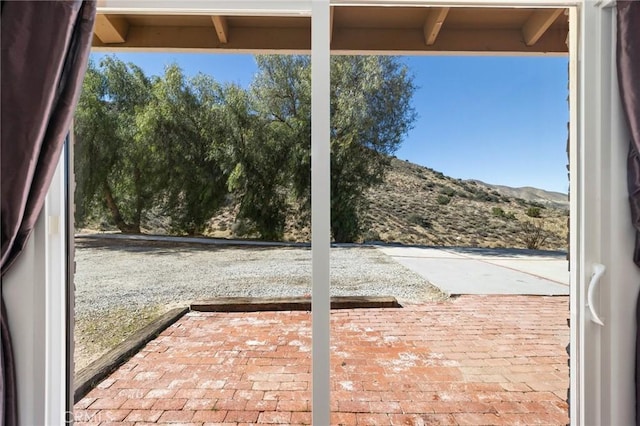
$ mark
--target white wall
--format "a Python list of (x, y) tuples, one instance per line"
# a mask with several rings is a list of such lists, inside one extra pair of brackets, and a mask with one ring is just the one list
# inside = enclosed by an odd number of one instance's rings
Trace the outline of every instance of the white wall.
[(21, 425), (64, 425), (65, 400), (66, 396), (65, 386), (66, 374), (65, 367), (66, 355), (65, 343), (66, 339), (65, 312), (66, 308), (65, 283), (66, 265), (65, 228), (64, 175), (61, 161), (55, 175), (44, 207), (32, 235), (23, 252), (3, 279), (2, 288), (13, 344), (18, 387), (19, 420)]
[(6, 305), (17, 370), (19, 413), (20, 425), (44, 425), (44, 365), (43, 360), (45, 341), (45, 329), (44, 324), (45, 304), (44, 291), (36, 287), (35, 282), (42, 282), (44, 275), (44, 251), (42, 247), (44, 232), (44, 221), (42, 216), (38, 222), (35, 230), (22, 255), (8, 272), (3, 280), (3, 296)]
[(572, 362), (580, 362), (582, 367), (581, 387), (582, 425), (635, 425), (635, 387), (634, 383), (636, 328), (636, 303), (640, 285), (640, 271), (633, 262), (632, 254), (636, 233), (631, 225), (626, 176), (628, 145), (628, 136), (620, 103), (616, 67), (616, 35), (614, 2), (586, 2), (583, 6), (583, 17), (581, 33), (583, 45), (580, 58), (582, 62), (581, 101), (584, 111), (580, 129), (583, 142), (581, 156), (586, 159), (582, 172), (583, 181), (587, 183), (582, 194), (584, 201), (581, 212), (585, 225), (581, 236), (582, 248), (583, 281), (579, 290), (582, 296), (576, 308), (585, 309), (586, 286), (593, 263), (602, 263), (608, 268), (600, 283), (598, 300), (594, 302), (604, 323), (602, 327), (591, 322), (589, 313), (571, 325), (584, 331), (581, 351)]
[[(635, 425), (635, 389), (634, 385), (636, 330), (636, 302), (640, 285), (640, 270), (632, 261), (635, 233), (631, 223), (626, 186), (626, 176), (627, 140), (622, 132), (613, 130), (612, 134), (610, 178), (611, 178), (608, 194), (603, 201), (608, 208), (610, 216), (609, 227), (605, 231), (608, 236), (603, 243), (603, 262), (609, 266), (608, 271), (602, 283), (600, 305), (605, 324), (602, 331), (601, 347), (602, 361), (602, 425)], [(614, 121), (613, 126), (619, 129), (618, 123)]]
[[(601, 294), (600, 306), (607, 325), (602, 329), (602, 425), (628, 425), (635, 424), (635, 389), (634, 384), (636, 329), (636, 302), (640, 286), (640, 270), (633, 262), (632, 254), (635, 240), (635, 231), (631, 223), (626, 174), (629, 137), (618, 94), (617, 75), (615, 68), (615, 48), (610, 49), (609, 56), (604, 65), (610, 67), (611, 91), (609, 100), (604, 100), (602, 108), (610, 114), (609, 118), (602, 121), (602, 143), (610, 148), (603, 150), (604, 175), (603, 204), (607, 210), (602, 212), (609, 217), (603, 221), (609, 225), (604, 230), (602, 253), (603, 261), (610, 266), (602, 285), (607, 287)], [(608, 10), (608, 19), (612, 24), (610, 28), (613, 35), (615, 9)]]

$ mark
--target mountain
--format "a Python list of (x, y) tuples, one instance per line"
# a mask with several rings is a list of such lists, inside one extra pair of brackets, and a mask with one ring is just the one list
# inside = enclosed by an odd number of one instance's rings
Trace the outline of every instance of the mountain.
[[(452, 178), (429, 168), (393, 158), (384, 183), (368, 191), (369, 207), (364, 222), (363, 241), (374, 241), (443, 246), (534, 248), (566, 250), (568, 210), (567, 195), (531, 188), (513, 188), (488, 184), (475, 180), (464, 180)], [(212, 220), (209, 235), (217, 237), (234, 237), (234, 206), (230, 206)], [(297, 218), (291, 218), (287, 223), (285, 237), (289, 241), (309, 241), (310, 235), (309, 224)]]
[(478, 180), (473, 180), (477, 183), (498, 191), (504, 195), (510, 197), (523, 199), (527, 201), (540, 203), (544, 205), (548, 205), (567, 209), (569, 208), (569, 202), (568, 195), (563, 193), (555, 192), (532, 187), (512, 187), (501, 185), (496, 185), (488, 184)]

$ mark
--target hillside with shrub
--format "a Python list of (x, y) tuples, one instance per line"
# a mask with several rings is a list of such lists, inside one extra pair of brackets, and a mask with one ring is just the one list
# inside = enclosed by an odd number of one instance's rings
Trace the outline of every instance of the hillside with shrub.
[(446, 246), (542, 248), (547, 249), (567, 249), (568, 200), (562, 203), (553, 193), (546, 198), (545, 191), (537, 190), (535, 200), (527, 199), (527, 189), (510, 188), (509, 195), (489, 185), (476, 181), (466, 181), (446, 176), (439, 172), (407, 162), (394, 159), (384, 184), (370, 191), (370, 208), (367, 216), (369, 227), (364, 239), (415, 244)]
[[(390, 167), (382, 184), (369, 190), (367, 197), (369, 203), (365, 214), (363, 234), (358, 242), (379, 242), (442, 246), (534, 248), (557, 250), (567, 250), (568, 200), (562, 201), (556, 194), (537, 189), (534, 200), (522, 198), (531, 196), (530, 189), (509, 188), (509, 197), (492, 185), (473, 180), (462, 180), (447, 176), (432, 169), (392, 158)], [(239, 205), (228, 197), (227, 202), (217, 215), (213, 217), (203, 235), (218, 238), (258, 238), (248, 233), (236, 219)], [(308, 217), (296, 214), (296, 206), (289, 206), (283, 241), (308, 242), (310, 238)], [(166, 217), (150, 214), (143, 232), (153, 234), (170, 234), (169, 221)], [(111, 231), (118, 229), (104, 220), (100, 222), (95, 221), (80, 232)]]
[[(361, 241), (443, 246), (533, 248), (557, 250), (567, 250), (568, 200), (563, 201), (556, 194), (537, 189), (534, 200), (522, 198), (531, 196), (530, 188), (521, 189), (508, 187), (510, 196), (488, 184), (473, 180), (461, 180), (446, 176), (434, 170), (394, 158), (382, 184), (371, 189), (368, 193), (368, 205)], [(228, 205), (223, 212), (212, 219), (207, 234), (214, 237), (233, 238), (238, 236), (234, 218), (235, 205)], [(287, 222), (284, 239), (288, 241), (309, 241), (310, 236), (308, 223), (294, 215)]]

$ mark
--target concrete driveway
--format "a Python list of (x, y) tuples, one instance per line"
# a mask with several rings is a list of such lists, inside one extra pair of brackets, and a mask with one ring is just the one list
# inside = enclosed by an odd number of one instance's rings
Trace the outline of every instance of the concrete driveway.
[(565, 252), (541, 251), (517, 249), (451, 248), (398, 246), (387, 246), (381, 245), (377, 248), (404, 266), (417, 273), (442, 290), (451, 295), (471, 294), (500, 295), (518, 294), (525, 295), (569, 295), (569, 280), (568, 263)]

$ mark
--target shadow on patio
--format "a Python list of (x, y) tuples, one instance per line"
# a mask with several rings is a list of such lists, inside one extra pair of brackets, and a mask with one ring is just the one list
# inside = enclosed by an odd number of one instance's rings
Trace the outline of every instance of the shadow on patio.
[[(396, 309), (332, 310), (332, 424), (343, 425), (568, 424), (566, 397), (569, 380), (565, 347), (569, 341), (568, 314), (568, 297), (512, 296), (460, 296), (446, 301), (408, 304)], [(139, 425), (169, 423), (194, 425), (271, 423), (290, 424), (310, 424), (311, 374), (311, 317), (309, 312), (280, 311), (243, 313), (189, 313), (166, 330), (75, 405), (75, 425), (98, 424)]]

